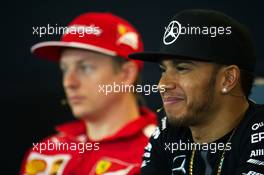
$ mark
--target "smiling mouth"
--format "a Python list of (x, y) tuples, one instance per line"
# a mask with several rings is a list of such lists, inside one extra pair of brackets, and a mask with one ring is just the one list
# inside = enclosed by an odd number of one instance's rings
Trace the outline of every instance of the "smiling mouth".
[(166, 97), (168, 98), (163, 98), (163, 103), (164, 105), (168, 105), (177, 104), (184, 101), (184, 98), (180, 97)]

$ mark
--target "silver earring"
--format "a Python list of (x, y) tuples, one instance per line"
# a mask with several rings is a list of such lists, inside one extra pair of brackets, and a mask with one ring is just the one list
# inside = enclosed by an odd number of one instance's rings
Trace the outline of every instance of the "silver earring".
[(222, 90), (222, 93), (225, 94), (227, 93), (227, 88), (225, 86)]

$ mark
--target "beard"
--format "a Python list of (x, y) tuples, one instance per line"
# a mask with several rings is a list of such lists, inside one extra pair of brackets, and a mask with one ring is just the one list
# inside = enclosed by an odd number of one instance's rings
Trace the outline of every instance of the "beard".
[(209, 119), (209, 115), (208, 115), (211, 110), (214, 103), (215, 81), (216, 83), (216, 75), (213, 71), (213, 73), (208, 83), (207, 88), (204, 88), (204, 91), (202, 92), (203, 96), (198, 100), (200, 101), (193, 102), (188, 105), (187, 106), (186, 112), (180, 115), (174, 114), (176, 115), (172, 115), (167, 113), (168, 122), (173, 126), (178, 127), (184, 127), (195, 126), (201, 124), (205, 122)]

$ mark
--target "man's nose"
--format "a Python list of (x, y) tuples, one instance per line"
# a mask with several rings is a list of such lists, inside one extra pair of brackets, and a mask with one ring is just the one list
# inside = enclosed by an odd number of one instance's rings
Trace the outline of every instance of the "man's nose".
[(176, 80), (177, 78), (170, 75), (163, 75), (160, 80), (158, 85), (159, 89), (160, 92), (162, 93), (166, 91), (175, 89), (177, 87), (176, 83), (177, 84), (176, 82), (178, 80)]
[(75, 89), (79, 87), (80, 83), (78, 76), (76, 72), (77, 71), (73, 71), (73, 70), (71, 71), (66, 73), (63, 77), (63, 85), (65, 89)]

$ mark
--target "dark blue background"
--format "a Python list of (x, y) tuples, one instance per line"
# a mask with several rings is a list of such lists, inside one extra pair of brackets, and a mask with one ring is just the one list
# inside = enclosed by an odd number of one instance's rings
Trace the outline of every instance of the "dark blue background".
[[(3, 38), (2, 43), (1, 71), (2, 89), (1, 98), (4, 103), (2, 106), (2, 118), (7, 120), (2, 122), (4, 139), (8, 143), (6, 154), (8, 164), (9, 174), (17, 174), (25, 150), (35, 142), (52, 133), (54, 125), (73, 119), (71, 115), (70, 111), (67, 107), (61, 106), (60, 102), (64, 95), (61, 84), (61, 75), (56, 64), (37, 59), (31, 55), (29, 50), (32, 45), (40, 41), (53, 40), (58, 40), (60, 36), (45, 36), (41, 38), (32, 34), (34, 26), (58, 25), (65, 26), (76, 16), (84, 12), (97, 11), (106, 11), (114, 13), (123, 17), (135, 25), (142, 34), (146, 50), (157, 50), (165, 27), (168, 23), (170, 17), (179, 11), (188, 8), (205, 8), (219, 10), (233, 17), (248, 26), (253, 36), (258, 61), (256, 74), (264, 76), (263, 42), (264, 36), (263, 7), (260, 1), (241, 1), (221, 0), (213, 2), (209, 0), (170, 0), (148, 0), (71, 0), (47, 0), (43, 1), (37, 0), (28, 0), (26, 1), (8, 1), (6, 5), (2, 5), (2, 22), (4, 31), (0, 36)], [(159, 73), (156, 65), (147, 63), (143, 72), (144, 83), (157, 83), (159, 78)], [(157, 109), (162, 105), (158, 94), (146, 97), (148, 104), (152, 109)], [(263, 89), (255, 95), (261, 100), (264, 99)]]

